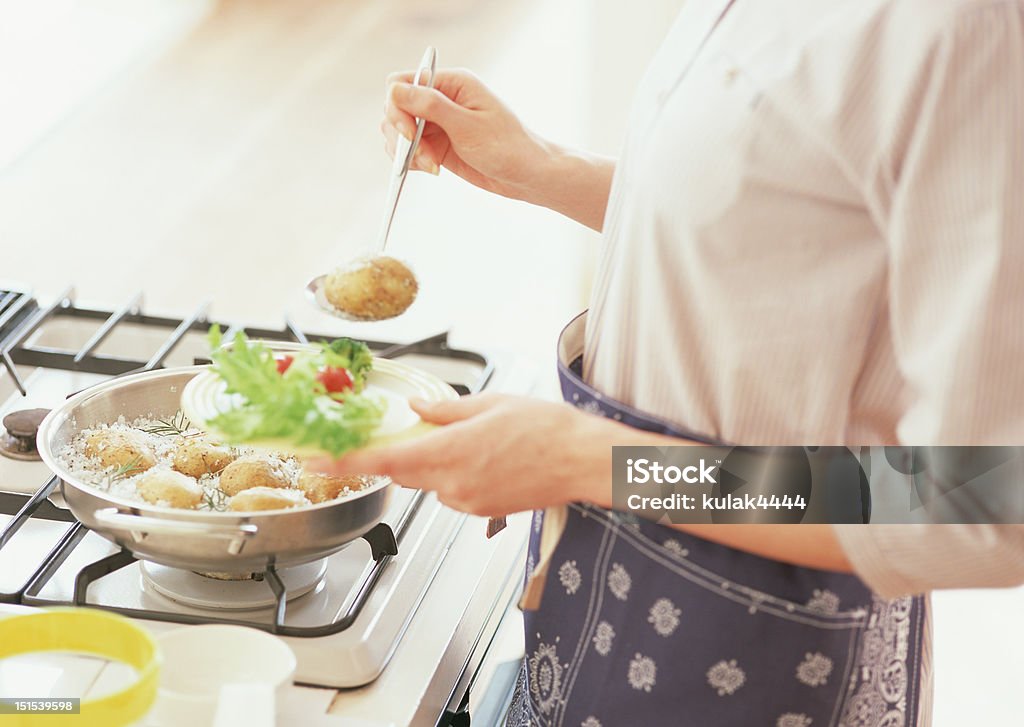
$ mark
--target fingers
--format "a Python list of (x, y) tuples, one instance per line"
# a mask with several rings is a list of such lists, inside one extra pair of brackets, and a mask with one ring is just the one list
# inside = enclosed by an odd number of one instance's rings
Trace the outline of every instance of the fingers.
[(437, 124), (450, 133), (461, 126), (468, 112), (437, 89), (403, 83), (394, 83), (389, 88), (389, 99), (386, 116), (404, 136), (408, 130), (410, 139), (415, 127), (413, 117), (423, 118)]
[(397, 83), (410, 83), (414, 80), (416, 71), (412, 70), (406, 70), (402, 71), (394, 72), (388, 75), (385, 82), (386, 88), (390, 88), (391, 85)]
[[(336, 460), (325, 458), (309, 461), (309, 468), (335, 475), (358, 474), (376, 474), (390, 476), (400, 482), (403, 474), (410, 471), (422, 472), (444, 467), (444, 458), (452, 454), (452, 442), (445, 438), (448, 430), (441, 429), (413, 441), (377, 448), (370, 447), (352, 452)], [(429, 402), (417, 399), (410, 400), (410, 406), (426, 422), (443, 425), (465, 420), (483, 413), (500, 403), (502, 397), (492, 394), (478, 394), (441, 402)], [(415, 482), (403, 483), (412, 486), (421, 486)]]
[(426, 422), (442, 425), (450, 424), (470, 418), (492, 408), (499, 402), (500, 398), (487, 394), (481, 394), (462, 397), (458, 399), (438, 402), (430, 402), (419, 399), (413, 399), (409, 401), (410, 407)]
[(382, 448), (368, 448), (349, 453), (338, 459), (323, 458), (312, 460), (308, 463), (309, 469), (327, 474), (338, 476), (347, 475), (384, 475), (397, 480), (409, 455), (406, 447), (398, 446)]
[[(469, 72), (457, 69), (437, 71), (435, 88), (412, 85), (415, 75), (415, 71), (402, 71), (388, 75), (384, 119), (381, 127), (385, 137), (385, 150), (393, 158), (397, 135), (401, 135), (410, 141), (415, 137), (417, 119), (425, 119), (428, 123), (427, 133), (421, 141), (411, 168), (417, 170), (438, 174), (448, 145), (449, 129), (458, 132), (467, 122), (470, 112), (460, 104), (467, 96), (466, 90), (479, 82)], [(432, 143), (429, 138), (431, 134), (439, 139), (437, 144)]]
[(386, 88), (384, 112), (385, 119), (384, 123), (389, 124), (400, 134), (410, 141), (413, 139), (415, 133), (416, 119), (410, 114), (404, 111), (393, 102), (393, 88), (398, 84), (410, 84), (413, 79), (415, 72), (404, 71), (398, 73), (394, 73), (388, 76)]
[(415, 154), (411, 168), (415, 170), (424, 171), (432, 174), (436, 176), (440, 173), (440, 166), (437, 152), (432, 143), (425, 138), (421, 138)]
[[(461, 105), (468, 95), (473, 96), (473, 91), (479, 91), (483, 86), (482, 82), (471, 72), (466, 69), (458, 68), (437, 69), (432, 86)], [(395, 84), (412, 84), (417, 73), (413, 70), (405, 70), (389, 74), (385, 80), (386, 98), (390, 90), (391, 86)]]
[[(412, 170), (423, 171), (436, 175), (440, 174), (440, 158), (442, 154), (435, 143), (423, 136), (419, 142), (413, 162), (410, 167)], [(385, 120), (381, 122), (380, 128), (385, 140), (384, 147), (386, 153), (389, 157), (394, 158), (397, 141), (398, 132), (396, 128)]]
[(463, 69), (445, 69), (437, 71), (432, 88), (424, 85), (413, 85), (415, 71), (403, 71), (390, 74), (386, 81), (385, 106), (385, 117), (402, 135), (411, 140), (415, 130), (415, 118), (424, 118), (439, 125), (447, 131), (451, 128), (455, 130), (460, 123), (466, 123), (472, 109), (477, 109), (479, 104), (495, 103), (493, 96), (473, 74)]
[(385, 110), (385, 116), (384, 123), (395, 129), (396, 133), (400, 134), (410, 141), (414, 138), (416, 126), (416, 121), (414, 117), (389, 102)]

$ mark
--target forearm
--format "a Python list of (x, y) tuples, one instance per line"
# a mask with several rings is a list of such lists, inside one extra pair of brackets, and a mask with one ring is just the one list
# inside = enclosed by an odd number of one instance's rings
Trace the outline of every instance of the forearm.
[(530, 186), (519, 195), (521, 199), (553, 210), (599, 232), (602, 228), (616, 163), (615, 159), (566, 148), (541, 140), (541, 145), (545, 151), (545, 162), (537, 168), (537, 173)]
[[(805, 567), (842, 572), (852, 572), (852, 567), (831, 525), (709, 524), (670, 524), (675, 528), (701, 538), (770, 559)], [(642, 431), (600, 418), (588, 416), (581, 422), (579, 460), (575, 471), (583, 476), (572, 489), (572, 496), (576, 499), (607, 508), (613, 505), (611, 477), (612, 461), (611, 446), (682, 446), (695, 444), (690, 441)]]
[(800, 525), (743, 524), (739, 525), (709, 524), (679, 524), (672, 527), (704, 539), (770, 559), (804, 567), (849, 573), (853, 570), (831, 525), (804, 524)]

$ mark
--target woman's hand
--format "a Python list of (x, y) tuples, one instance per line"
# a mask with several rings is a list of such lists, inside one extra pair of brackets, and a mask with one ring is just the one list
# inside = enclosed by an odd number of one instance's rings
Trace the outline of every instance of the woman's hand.
[(443, 69), (436, 72), (434, 88), (411, 85), (415, 72), (394, 73), (387, 79), (387, 99), (381, 128), (385, 136), (387, 153), (393, 156), (397, 133), (411, 140), (415, 132), (415, 116), (428, 119), (413, 164), (414, 169), (437, 173), (441, 165), (478, 187), (506, 196), (521, 199), (528, 195), (534, 171), (546, 163), (549, 152), (545, 142), (528, 131), (514, 114), (481, 81), (468, 71)]
[(607, 506), (611, 503), (611, 446), (623, 436), (628, 439), (633, 430), (566, 405), (525, 398), (487, 393), (439, 403), (413, 402), (413, 407), (425, 421), (445, 425), (419, 438), (385, 448), (356, 451), (337, 461), (325, 460), (312, 463), (313, 468), (336, 474), (386, 474), (399, 484), (436, 492), (441, 502), (456, 509), (478, 515), (497, 516), (575, 501), (587, 501)]
[(601, 230), (615, 161), (563, 149), (530, 132), (510, 109), (478, 78), (464, 70), (442, 69), (436, 72), (434, 88), (411, 85), (415, 73), (410, 71), (393, 74), (388, 78), (384, 120), (381, 125), (388, 154), (393, 156), (398, 133), (410, 140), (414, 137), (417, 116), (427, 122), (411, 168), (438, 174), (441, 165), (479, 188), (508, 197), (551, 208), (595, 229)]

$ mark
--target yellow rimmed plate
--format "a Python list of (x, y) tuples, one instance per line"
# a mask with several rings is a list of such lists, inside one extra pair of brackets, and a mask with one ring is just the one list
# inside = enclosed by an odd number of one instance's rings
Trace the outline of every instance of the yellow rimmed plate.
[[(408, 399), (413, 398), (435, 401), (458, 399), (458, 393), (448, 384), (437, 377), (422, 370), (394, 360), (374, 358), (373, 368), (369, 374), (364, 392), (384, 402), (386, 409), (381, 425), (372, 436), (367, 446), (380, 446), (422, 435), (435, 426), (424, 422), (409, 406)], [(195, 426), (218, 438), (225, 438), (209, 422), (219, 414), (240, 406), (245, 401), (240, 395), (227, 393), (225, 382), (209, 368), (191, 380), (182, 392), (181, 410)], [(326, 452), (315, 446), (297, 444), (286, 439), (263, 439), (237, 443), (263, 451), (291, 454), (303, 458), (326, 456)], [(263, 341), (262, 343), (276, 353), (316, 352), (318, 348), (306, 345)]]

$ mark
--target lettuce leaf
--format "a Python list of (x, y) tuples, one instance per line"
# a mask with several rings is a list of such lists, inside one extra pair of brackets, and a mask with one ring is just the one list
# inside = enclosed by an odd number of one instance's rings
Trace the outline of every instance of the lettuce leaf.
[[(363, 393), (367, 375), (372, 368), (372, 355), (365, 344), (344, 338), (323, 345), (318, 352), (297, 352), (284, 375), (278, 373), (274, 352), (263, 343), (249, 340), (243, 332), (238, 332), (231, 347), (221, 348), (222, 338), (219, 327), (213, 326), (209, 334), (213, 369), (225, 382), (229, 393), (238, 394), (246, 400), (240, 407), (219, 415), (208, 423), (233, 444), (269, 438), (284, 439), (301, 446), (313, 446), (337, 456), (366, 444), (372, 433), (381, 423), (385, 409), (384, 403)], [(330, 395), (316, 376), (328, 365), (347, 368), (353, 377), (354, 391)]]
[(355, 341), (348, 338), (341, 338), (328, 343), (321, 343), (326, 365), (348, 369), (352, 376), (356, 393), (361, 392), (365, 384), (366, 376), (372, 368), (372, 355), (365, 343)]

